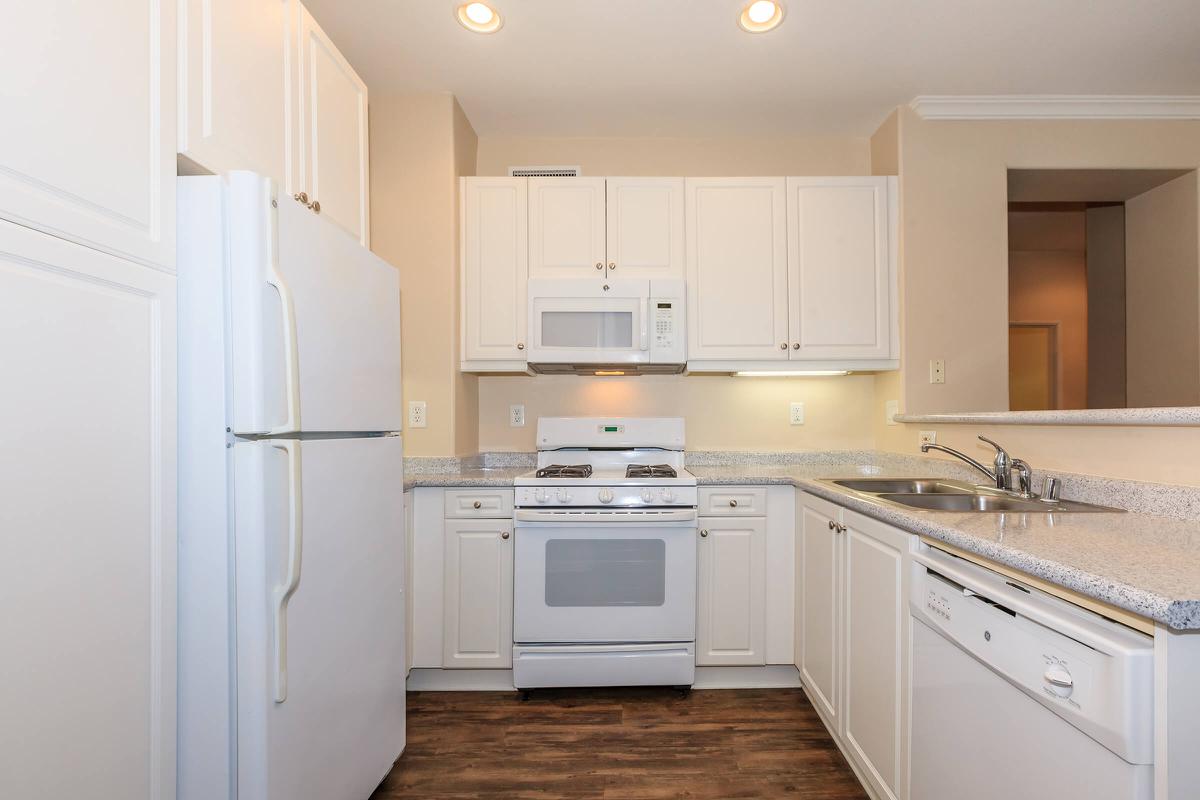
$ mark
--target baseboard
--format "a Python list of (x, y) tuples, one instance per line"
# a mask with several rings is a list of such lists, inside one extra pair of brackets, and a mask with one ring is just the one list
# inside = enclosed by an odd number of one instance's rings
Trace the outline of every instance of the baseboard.
[[(792, 665), (769, 665), (763, 666), (696, 667), (693, 688), (699, 690), (769, 688), (801, 688), (798, 670)], [(414, 668), (410, 671), (406, 684), (408, 691), (515, 691), (512, 669), (456, 669)]]

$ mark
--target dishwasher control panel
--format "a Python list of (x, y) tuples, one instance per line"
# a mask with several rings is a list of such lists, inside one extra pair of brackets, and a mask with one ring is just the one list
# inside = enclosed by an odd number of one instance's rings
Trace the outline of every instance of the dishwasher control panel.
[[(1133, 763), (1152, 763), (1153, 645), (1151, 638), (1062, 600), (951, 555), (932, 549), (920, 553), (914, 561), (911, 605), (914, 621), (922, 622), (1026, 693)], [(1132, 703), (1115, 702), (1120, 697), (1133, 697)]]

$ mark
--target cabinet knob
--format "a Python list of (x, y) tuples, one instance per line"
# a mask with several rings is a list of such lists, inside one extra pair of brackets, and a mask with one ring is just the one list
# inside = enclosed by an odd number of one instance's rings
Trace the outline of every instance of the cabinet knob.
[(501, 537), (503, 540), (507, 540), (510, 538), (511, 534), (509, 531), (505, 531), (501, 533)]
[(701, 530), (700, 532), (700, 536), (704, 538), (707, 538), (709, 534), (708, 530)]
[(795, 351), (800, 349), (800, 343), (796, 342), (798, 343), (793, 343), (792, 347)]
[(480, 509), (482, 504), (481, 505), (481, 501), (477, 500), (473, 502), (473, 508), (476, 509)]
[(608, 269), (611, 270), (615, 270), (616, 264), (615, 266), (615, 262), (609, 262), (608, 265)]
[(834, 530), (836, 525), (834, 521), (833, 520), (829, 520), (828, 525), (829, 530)]
[(729, 506), (732, 507), (737, 507), (739, 502), (735, 499), (731, 499), (729, 502)]
[(598, 270), (603, 270), (604, 266), (603, 262), (597, 262), (594, 267)]
[(321, 211), (321, 206), (318, 200), (314, 200), (309, 207), (316, 213), (319, 214)]
[(525, 347), (524, 343), (518, 343), (516, 348), (520, 351), (524, 351)]
[(788, 343), (784, 342), (780, 344), (780, 349), (786, 351), (788, 348)]
[(303, 204), (308, 205), (309, 201), (308, 196), (306, 192), (301, 191), (293, 195), (293, 198), (297, 201)]

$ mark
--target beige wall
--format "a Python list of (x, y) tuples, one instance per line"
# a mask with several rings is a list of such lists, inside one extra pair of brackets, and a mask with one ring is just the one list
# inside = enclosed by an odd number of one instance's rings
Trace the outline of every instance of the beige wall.
[(428, 405), (428, 428), (404, 430), (408, 456), (441, 456), (477, 452), (477, 379), (458, 373), (458, 293), (457, 176), (475, 172), (476, 134), (450, 94), (420, 94), (389, 96), (374, 93), (370, 105), (372, 249), (400, 269), (403, 343), (403, 385), (405, 401), (424, 400)]
[(1128, 279), (1126, 290), (1127, 397), (1130, 407), (1190, 405), (1200, 404), (1200, 210), (1197, 205), (1198, 173), (1191, 172), (1126, 201), (1126, 264)]
[[(901, 375), (877, 378), (877, 402), (900, 393), (903, 410), (911, 413), (997, 409), (996, 397), (1006, 398), (1005, 308), (1007, 265), (1007, 168), (1190, 168), (1200, 165), (1200, 121), (922, 121), (909, 108), (901, 107), (899, 125), (902, 267), (905, 329)], [(877, 448), (915, 454), (921, 429), (936, 430), (940, 442), (986, 456), (974, 435), (988, 434), (1037, 467), (1200, 486), (1200, 461), (1193, 456), (1200, 444), (1200, 428), (1141, 428), (1060, 426), (876, 425)], [(928, 360), (940, 357), (947, 360), (947, 383), (937, 386), (928, 384)]]

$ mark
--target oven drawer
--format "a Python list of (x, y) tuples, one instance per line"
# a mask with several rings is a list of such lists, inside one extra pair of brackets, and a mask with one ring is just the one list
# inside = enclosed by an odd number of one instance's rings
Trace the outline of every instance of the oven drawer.
[(506, 519), (512, 517), (513, 505), (513, 491), (505, 489), (499, 490), (446, 490), (444, 494), (444, 512), (446, 518), (493, 518)]
[(698, 513), (702, 516), (766, 516), (766, 487), (758, 487), (718, 486), (720, 487), (700, 487)]

